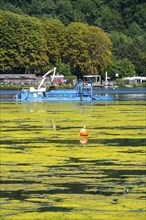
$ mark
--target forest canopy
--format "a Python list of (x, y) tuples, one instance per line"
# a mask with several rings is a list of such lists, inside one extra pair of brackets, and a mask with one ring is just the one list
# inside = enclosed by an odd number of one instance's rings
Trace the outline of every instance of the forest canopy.
[(0, 73), (31, 73), (42, 74), (54, 65), (62, 67), (69, 75), (69, 72), (79, 76), (86, 74), (101, 74), (108, 70), (113, 77), (120, 65), (121, 73), (129, 72), (129, 75), (136, 75), (146, 76), (146, 4), (144, 0), (139, 1), (135, 0), (112, 0), (110, 1), (104, 0), (20, 0), (0, 0), (0, 42), (2, 46), (0, 50)]
[(98, 74), (108, 66), (111, 62), (111, 41), (108, 35), (100, 28), (86, 24), (73, 22), (68, 25), (69, 26), (64, 26), (60, 21), (52, 19), (47, 19), (43, 20), (36, 18), (28, 16), (23, 15), (19, 15), (14, 13), (2, 11), (0, 19), (1, 26), (0, 35), (0, 41), (2, 48), (0, 55), (0, 71), (4, 73), (5, 72), (32, 73), (39, 74), (56, 65), (59, 59), (65, 64), (70, 66), (72, 72), (76, 75), (83, 75), (87, 73)]

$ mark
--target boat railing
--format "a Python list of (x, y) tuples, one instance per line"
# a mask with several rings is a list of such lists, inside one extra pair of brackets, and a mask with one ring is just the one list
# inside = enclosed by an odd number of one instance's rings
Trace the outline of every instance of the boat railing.
[(91, 84), (87, 84), (82, 82), (83, 83), (79, 83), (77, 87), (78, 93), (80, 96), (81, 101), (83, 96), (87, 96), (91, 98), (92, 99), (93, 90), (92, 86), (92, 82)]

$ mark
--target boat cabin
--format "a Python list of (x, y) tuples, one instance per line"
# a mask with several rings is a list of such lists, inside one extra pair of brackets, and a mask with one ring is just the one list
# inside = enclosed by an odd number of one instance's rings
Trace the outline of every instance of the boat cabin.
[(83, 77), (83, 81), (86, 83), (91, 84), (91, 82), (93, 87), (96, 86), (101, 86), (101, 76), (99, 75), (84, 75)]

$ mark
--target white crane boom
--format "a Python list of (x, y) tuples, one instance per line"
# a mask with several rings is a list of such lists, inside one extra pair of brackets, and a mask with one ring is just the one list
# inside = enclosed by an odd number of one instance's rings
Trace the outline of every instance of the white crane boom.
[(51, 82), (53, 82), (56, 71), (56, 67), (54, 67), (54, 68), (50, 70), (45, 74), (42, 76), (42, 79), (38, 87), (38, 90), (40, 90), (42, 86), (43, 85), (45, 80), (46, 80), (46, 76), (50, 74), (52, 72), (53, 72), (53, 76), (52, 77)]

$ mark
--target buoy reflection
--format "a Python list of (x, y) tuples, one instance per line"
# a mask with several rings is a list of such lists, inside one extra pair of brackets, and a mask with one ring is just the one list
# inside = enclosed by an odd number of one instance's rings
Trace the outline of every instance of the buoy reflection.
[(80, 143), (84, 145), (85, 147), (88, 142), (88, 137), (83, 137), (80, 139)]

